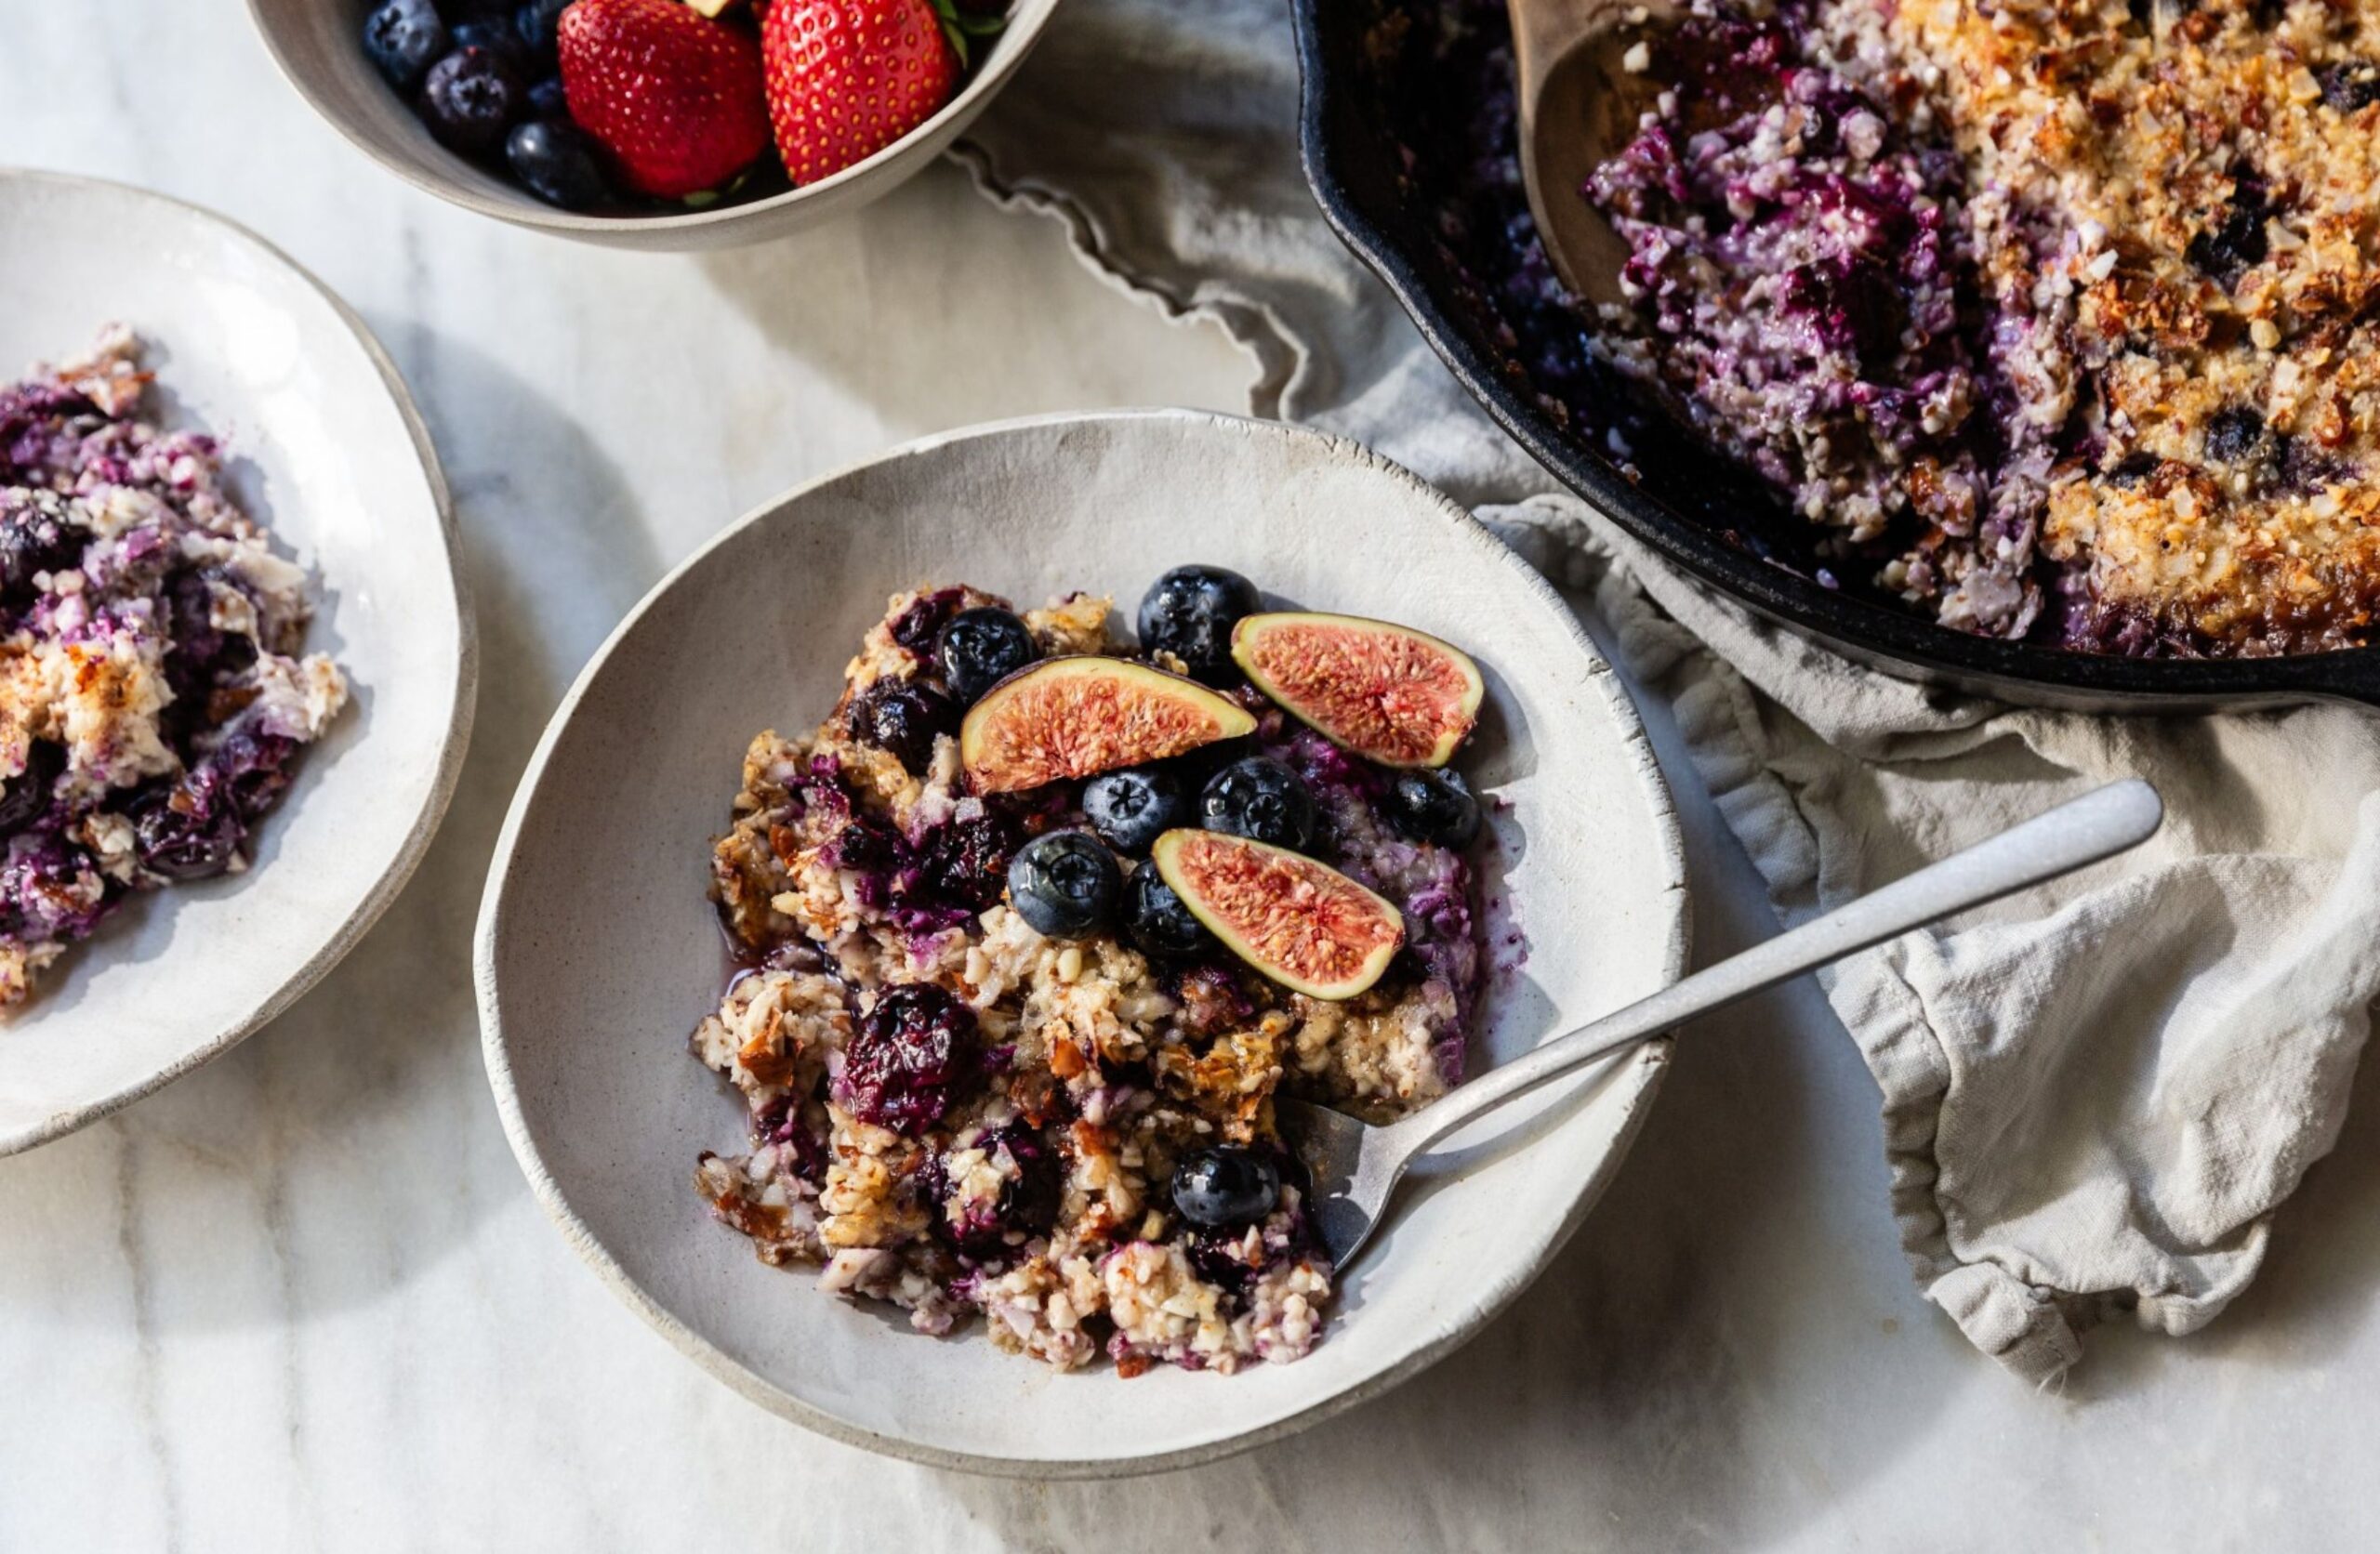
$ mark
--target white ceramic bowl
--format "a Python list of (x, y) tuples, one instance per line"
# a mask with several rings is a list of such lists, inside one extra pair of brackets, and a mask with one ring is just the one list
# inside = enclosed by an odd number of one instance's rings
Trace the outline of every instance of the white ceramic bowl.
[[(1648, 1047), (1539, 1103), (1570, 1110), (1523, 1149), (1473, 1155), (1461, 1174), (1408, 1192), (1401, 1216), (1350, 1270), (1323, 1343), (1304, 1361), (1223, 1376), (1162, 1369), (1124, 1383), (1104, 1368), (1063, 1376), (992, 1348), (978, 1327), (939, 1342), (818, 1291), (808, 1275), (763, 1267), (744, 1239), (711, 1222), (690, 1183), (698, 1151), (740, 1146), (742, 1104), (686, 1053), (686, 1035), (720, 994), (721, 933), (704, 892), (708, 841), (724, 826), (744, 746), (760, 728), (809, 729), (833, 705), (845, 662), (891, 594), (927, 580), (966, 581), (1031, 603), (1077, 587), (1114, 593), (1127, 615), (1161, 569), (1193, 560), (1235, 567), (1286, 601), (1404, 621), (1474, 649), (1489, 686), (1480, 739), (1462, 765), (1500, 802), (1498, 885), (1528, 944), (1525, 963), (1490, 988), (1483, 1051), (1501, 1058), (1666, 984), (1681, 972), (1686, 946), (1685, 876), (1668, 797), (1633, 707), (1553, 589), (1446, 497), (1361, 448), (1302, 430), (1197, 413), (1155, 411), (1017, 422), (945, 435), (814, 482), (744, 519), (661, 583), (597, 654), (553, 718), (515, 797), (483, 898), (476, 954), (486, 1061), (509, 1137), (537, 1193), (575, 1247), (633, 1308), (703, 1365), (767, 1407), (841, 1440), (937, 1464), (1042, 1477), (1119, 1473), (1193, 1463), (1273, 1438), (1384, 1389), (1451, 1350), (1521, 1290), (1560, 1245), (1618, 1163), (1650, 1099), (1666, 1054)], [(1477, 1139), (1523, 1126), (1489, 1117)]]
[(33, 998), (0, 1027), (0, 1154), (43, 1142), (106, 1114), (222, 1051), (271, 1018), (332, 968), (410, 876), (443, 811), (467, 741), (476, 674), (471, 619), (455, 568), (453, 528), (433, 451), (397, 373), (351, 311), (296, 265), (251, 233), (204, 211), (121, 185), (0, 169), (0, 375), (80, 350), (112, 320), (135, 328), (161, 383), (149, 408), (170, 425), (195, 425), (224, 439), (238, 494), (311, 574), (318, 612), (308, 643), (336, 655), (355, 692), (330, 734), (300, 757), (295, 786), (257, 834), (254, 870), (134, 900), (37, 984)]
[(890, 191), (930, 163), (976, 117), (1022, 65), (1055, 9), (1059, 0), (1015, 0), (1009, 22), (958, 94), (925, 124), (877, 154), (832, 177), (761, 199), (670, 214), (617, 217), (570, 212), (547, 204), (498, 174), (456, 154), (436, 142), (410, 105), (380, 75), (361, 49), (361, 30), (373, 0), (248, 0), (249, 15), (284, 76), (310, 105), (355, 146), (411, 186), (469, 210), (522, 227), (602, 245), (647, 250), (711, 250), (777, 239), (857, 209)]

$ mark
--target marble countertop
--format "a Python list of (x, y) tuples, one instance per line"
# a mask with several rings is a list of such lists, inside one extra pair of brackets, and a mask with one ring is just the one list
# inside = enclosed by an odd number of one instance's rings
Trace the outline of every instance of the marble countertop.
[[(0, 1169), (0, 1548), (374, 1549), (1135, 1548), (2322, 1547), (2356, 1541), (2380, 1424), (2380, 1337), (2367, 1319), (2380, 1266), (2380, 1076), (2281, 1221), (2264, 1278), (2211, 1332), (2182, 1342), (2106, 1332), (2062, 1395), (2033, 1395), (1979, 1359), (1912, 1290), (1892, 1233), (1873, 1086), (1813, 986), (1799, 984), (1693, 1028), (1627, 1169), (1554, 1270), (1477, 1342), (1393, 1396), (1263, 1454), (1182, 1474), (1098, 1485), (994, 1482), (877, 1459), (767, 1416), (687, 1364), (599, 1286), (534, 1205), (502, 1139), (481, 1070), (467, 954), (483, 864), (515, 778), (560, 690), (614, 622), (667, 566), (734, 515), (788, 484), (919, 432), (1032, 411), (1161, 402), (1236, 408), (1251, 371), (1218, 333), (1173, 324), (1084, 275), (1054, 225), (995, 213), (945, 165), (857, 219), (770, 248), (704, 258), (607, 254), (508, 230), (414, 195), (349, 150), (280, 83), (233, 1), (14, 7), (0, 59), (0, 146), (8, 161), (126, 179), (221, 209), (289, 250), (355, 303), (393, 352), (424, 405), (453, 479), (486, 651), (478, 737), (451, 816), (419, 876), (363, 947), (291, 1012), (230, 1056), (106, 1123)], [(1708, 958), (1769, 929), (1759, 890), (1652, 707), (1695, 860), (1698, 945)]]

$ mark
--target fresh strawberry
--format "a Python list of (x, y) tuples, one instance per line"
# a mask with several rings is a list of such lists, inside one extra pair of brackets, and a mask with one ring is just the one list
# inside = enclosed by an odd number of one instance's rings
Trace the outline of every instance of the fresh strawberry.
[(780, 155), (795, 185), (815, 182), (856, 164), (918, 128), (950, 99), (961, 70), (947, 0), (773, 0), (761, 27), (767, 102)]
[(649, 195), (676, 199), (720, 186), (758, 158), (768, 146), (770, 131), (759, 48), (747, 30), (706, 18), (677, 0), (575, 0), (562, 12), (557, 33), (561, 70), (571, 118), (611, 152), (628, 186)]

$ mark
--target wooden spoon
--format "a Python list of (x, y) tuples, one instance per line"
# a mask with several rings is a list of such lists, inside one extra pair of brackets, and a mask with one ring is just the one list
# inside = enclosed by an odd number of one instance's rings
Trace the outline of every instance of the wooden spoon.
[(1559, 278), (1573, 294), (1597, 305), (1621, 303), (1619, 276), (1629, 251), (1626, 244), (1580, 192), (1590, 173), (1635, 136), (1641, 113), (1661, 85), (1645, 70), (1646, 55), (1631, 51), (1647, 46), (1677, 9), (1658, 0), (1507, 0), (1514, 49), (1521, 163), (1527, 195), (1544, 248)]

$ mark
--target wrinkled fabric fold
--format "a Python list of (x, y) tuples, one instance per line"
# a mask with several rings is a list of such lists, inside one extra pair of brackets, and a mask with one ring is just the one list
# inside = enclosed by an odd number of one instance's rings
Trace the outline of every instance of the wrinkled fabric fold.
[(1699, 772), (1787, 922), (1804, 919), (2110, 778), (2145, 775), (2167, 799), (2165, 830), (2140, 852), (1844, 963), (1824, 985), (1881, 1087), (1895, 1219), (1916, 1282), (1978, 1349), (2036, 1384), (2055, 1380), (2081, 1355), (2080, 1332), (2112, 1313), (2177, 1335), (2211, 1321), (2256, 1274), (2272, 1213), (2336, 1138), (2380, 970), (2380, 720), (2354, 707), (2319, 706), (2221, 718), (2106, 718), (2012, 708), (1873, 676), (1698, 588), (1554, 482), (1475, 408), (1316, 210), (1299, 167), (1294, 51), (1278, 0), (1226, 0), (1191, 8), (1138, 0), (1072, 0), (1026, 69), (957, 152), (992, 199), (1064, 221), (1082, 259), (1108, 281), (1170, 311), (1218, 322), (1251, 356), (1253, 413), (1308, 422), (1373, 445), (1466, 501), (1580, 606), (1596, 611), (1636, 677), (1671, 702)]

